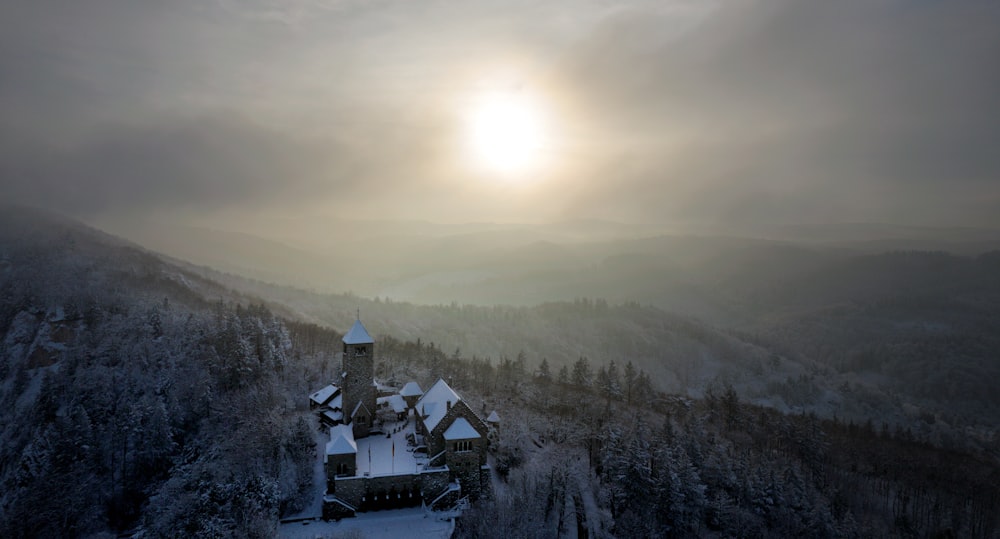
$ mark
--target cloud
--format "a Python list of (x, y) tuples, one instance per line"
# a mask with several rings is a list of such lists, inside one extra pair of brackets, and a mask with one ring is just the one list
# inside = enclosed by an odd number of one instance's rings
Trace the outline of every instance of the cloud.
[[(800, 220), (837, 218), (923, 220), (935, 209), (933, 218), (957, 221), (967, 216), (968, 203), (1000, 190), (1000, 155), (988, 149), (1000, 136), (1000, 74), (994, 58), (1000, 57), (1000, 36), (993, 30), (1000, 19), (1000, 5), (984, 2), (765, 2), (726, 3), (683, 36), (657, 40), (658, 21), (635, 12), (609, 19), (589, 35), (568, 60), (566, 70), (609, 132), (646, 142), (642, 152), (624, 151), (632, 165), (621, 173), (612, 191), (643, 193), (632, 200), (631, 210), (649, 218), (665, 216)], [(577, 211), (612, 194), (596, 179)], [(979, 220), (999, 208), (980, 209)]]
[[(537, 220), (585, 217), (656, 221), (880, 221), (1000, 224), (1000, 155), (991, 148), (1000, 137), (999, 3), (982, 1), (925, 2), (893, 0), (826, 2), (762, 0), (727, 2), (451, 2), (333, 1), (180, 2), (156, 5), (101, 0), (84, 8), (72, 2), (59, 11), (40, 3), (20, 3), (0, 25), (0, 196), (77, 212), (186, 208), (194, 211), (320, 205), (333, 209), (365, 208), (382, 215), (447, 219)], [(477, 89), (475, 73), (506, 65), (515, 73), (507, 82), (546, 91), (564, 113), (554, 160), (561, 163), (528, 194), (513, 195), (477, 181), (455, 164), (458, 147), (454, 108)]]
[(315, 185), (314, 175), (306, 172), (317, 156), (258, 126), (239, 118), (219, 116), (175, 120), (142, 127), (129, 126), (111, 130), (79, 147), (66, 150), (50, 149), (4, 156), (4, 184), (9, 195), (29, 203), (56, 207), (65, 211), (88, 213), (130, 208), (144, 209), (177, 206), (211, 209), (224, 205), (259, 202), (261, 197), (284, 194), (290, 197), (300, 196)]

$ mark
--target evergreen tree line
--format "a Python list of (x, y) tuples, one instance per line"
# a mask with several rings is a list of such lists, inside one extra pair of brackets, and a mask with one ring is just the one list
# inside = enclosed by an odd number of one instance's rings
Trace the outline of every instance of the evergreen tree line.
[(38, 279), (10, 279), (0, 284), (4, 296), (0, 313), (0, 486), (0, 535), (7, 537), (71, 537), (108, 531), (138, 533), (145, 537), (272, 537), (279, 515), (301, 510), (312, 497), (316, 450), (315, 427), (303, 397), (304, 388), (331, 355), (324, 346), (340, 336), (334, 332), (300, 324), (290, 328), (264, 306), (223, 302), (209, 303), (192, 294), (174, 295), (156, 271), (135, 269), (128, 279), (94, 276), (92, 266), (78, 276), (77, 285), (55, 293), (44, 288), (46, 277), (73, 280), (61, 275), (62, 268), (37, 271)]
[(554, 376), (544, 357), (532, 369), (525, 353), (495, 363), (487, 358), (463, 358), (460, 349), (448, 355), (433, 343), (404, 342), (383, 337), (378, 368), (427, 380), (444, 377), (468, 399), (502, 402), (501, 436), (492, 446), (493, 463), (500, 485), (494, 495), (477, 503), (459, 522), (458, 537), (555, 537), (575, 533), (601, 537), (687, 537), (691, 536), (800, 537), (994, 537), (1000, 530), (1000, 468), (989, 457), (933, 445), (904, 429), (821, 419), (812, 414), (788, 414), (744, 403), (732, 386), (714, 387), (700, 400), (654, 391), (643, 383), (644, 373), (609, 362), (594, 371), (588, 358), (581, 358)]
[[(820, 419), (813, 415), (789, 415), (744, 403), (730, 386), (708, 393), (703, 400), (658, 393), (629, 407), (623, 400), (607, 400), (603, 386), (568, 386), (566, 391), (554, 393), (537, 377), (533, 383), (520, 386), (512, 405), (525, 407), (518, 426), (502, 426), (509, 431), (495, 452), (496, 469), (507, 485), (497, 497), (480, 502), (459, 524), (459, 537), (557, 537), (576, 531), (599, 537), (679, 537), (702, 536), (760, 537), (859, 537), (882, 536), (919, 537), (994, 537), (1000, 530), (1000, 518), (994, 509), (1000, 505), (1000, 467), (988, 458), (939, 447), (915, 439), (906, 431)], [(597, 509), (588, 511), (579, 499), (594, 498)], [(501, 533), (496, 531), (501, 524), (513, 527)]]

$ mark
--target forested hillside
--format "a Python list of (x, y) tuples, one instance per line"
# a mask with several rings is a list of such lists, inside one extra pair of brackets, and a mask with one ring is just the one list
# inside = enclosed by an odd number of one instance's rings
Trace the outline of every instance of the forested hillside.
[(0, 535), (7, 537), (66, 537), (131, 530), (147, 537), (272, 537), (279, 515), (300, 509), (314, 495), (315, 430), (302, 393), (320, 363), (329, 361), (338, 334), (300, 324), (289, 325), (258, 304), (241, 305), (219, 287), (124, 244), (73, 223), (31, 213), (7, 213), (0, 224), (0, 487)]
[[(990, 394), (960, 394), (990, 376), (992, 299), (961, 289), (960, 311), (972, 313), (941, 328), (940, 354), (964, 354), (970, 361), (923, 365), (956, 373), (950, 390), (954, 407), (927, 393), (912, 353), (929, 354), (921, 344), (883, 348), (881, 335), (924, 335), (932, 313), (954, 313), (954, 303), (898, 298), (787, 312), (750, 329), (730, 330), (633, 302), (616, 305), (589, 299), (527, 307), (420, 306), (348, 295), (317, 295), (174, 264), (121, 241), (61, 218), (23, 211), (5, 213), (0, 230), (0, 532), (12, 537), (136, 534), (147, 537), (272, 537), (279, 518), (314, 504), (323, 487), (314, 483), (317, 432), (303, 396), (335, 376), (339, 333), (360, 309), (379, 342), (376, 376), (388, 382), (449, 380), (479, 413), (497, 409), (503, 420), (499, 443), (492, 447), (496, 495), (474, 506), (459, 523), (459, 536), (618, 537), (645, 536), (996, 536), (999, 475)], [(839, 315), (855, 332), (872, 323), (869, 340), (844, 340), (841, 349), (823, 347)], [(957, 327), (983, 341), (978, 349), (948, 338)], [(876, 347), (868, 356), (849, 352), (856, 346)], [(900, 316), (913, 316), (913, 327), (896, 323)]]
[(580, 360), (563, 374), (543, 368), (533, 374), (526, 371), (523, 357), (497, 363), (449, 355), (430, 344), (384, 340), (377, 369), (384, 376), (427, 381), (448, 378), (477, 411), (499, 410), (502, 415), (499, 442), (493, 449), (495, 496), (476, 505), (459, 520), (458, 537), (994, 537), (1000, 530), (1000, 468), (994, 458), (946, 449), (916, 440), (912, 432), (868, 421), (860, 423), (821, 419), (813, 414), (785, 414), (743, 402), (730, 386), (697, 400), (651, 391), (633, 365), (594, 365)]
[(991, 382), (1000, 378), (1000, 256), (995, 252), (973, 257), (961, 257), (943, 253), (899, 252), (856, 258), (746, 295), (760, 316), (743, 329), (759, 338), (758, 342), (797, 357), (807, 357), (848, 376), (852, 383), (875, 379), (885, 390), (904, 396), (914, 405), (923, 408), (924, 421), (994, 427), (1000, 420), (1000, 402)]
[[(851, 259), (831, 269), (804, 265), (788, 273), (764, 275), (738, 283), (722, 278), (719, 286), (750, 321), (730, 328), (637, 302), (617, 304), (590, 298), (532, 306), (416, 305), (377, 298), (372, 301), (352, 294), (317, 294), (197, 268), (190, 269), (316, 323), (345, 328), (360, 307), (365, 319), (388, 336), (433, 343), (444, 351), (499, 362), (525, 353), (529, 370), (536, 370), (544, 357), (555, 371), (585, 357), (595, 364), (631, 363), (649, 373), (655, 389), (698, 398), (729, 383), (745, 401), (789, 412), (813, 412), (824, 418), (880, 422), (911, 429), (922, 439), (949, 446), (997, 453), (996, 439), (1000, 408), (989, 383), (1000, 375), (996, 342), (997, 307), (1000, 297), (994, 297), (1000, 272), (990, 273), (991, 254), (974, 258), (928, 253), (901, 253)], [(936, 279), (943, 264), (959, 282)], [(893, 279), (894, 267), (902, 272), (900, 279)], [(719, 274), (735, 275), (735, 268)]]

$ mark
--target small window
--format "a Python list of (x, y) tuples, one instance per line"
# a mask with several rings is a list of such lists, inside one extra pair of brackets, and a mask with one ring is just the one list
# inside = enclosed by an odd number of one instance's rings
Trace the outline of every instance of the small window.
[(366, 416), (362, 415), (358, 415), (356, 419), (357, 422), (362, 425), (366, 424), (367, 419)]
[(464, 452), (472, 450), (472, 441), (458, 441), (460, 442), (455, 442), (453, 447), (455, 452)]
[(355, 350), (355, 354), (358, 356), (363, 356), (367, 355), (367, 347), (363, 346), (357, 346)]

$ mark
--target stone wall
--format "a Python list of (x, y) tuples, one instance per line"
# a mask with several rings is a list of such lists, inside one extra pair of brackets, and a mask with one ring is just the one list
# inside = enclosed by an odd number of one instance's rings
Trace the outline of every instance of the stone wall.
[(459, 452), (449, 451), (447, 455), (448, 468), (451, 470), (452, 479), (457, 479), (462, 489), (462, 496), (469, 495), (473, 500), (479, 497), (481, 484), (479, 454), (475, 451), (465, 451)]
[(346, 422), (354, 422), (351, 416), (358, 402), (362, 401), (367, 409), (366, 417), (363, 426), (355, 426), (354, 433), (356, 438), (367, 436), (368, 430), (372, 423), (376, 405), (376, 390), (373, 384), (374, 366), (374, 344), (349, 345), (345, 343), (342, 359), (342, 369), (346, 374), (341, 381), (342, 401), (343, 410)]
[(328, 487), (328, 496), (324, 501), (324, 519), (341, 518), (349, 515), (333, 498), (339, 499), (361, 511), (413, 506), (418, 505), (423, 501), (428, 502), (446, 490), (449, 482), (450, 471), (448, 467), (440, 467), (413, 474), (374, 476), (336, 477)]
[(447, 467), (437, 467), (439, 468), (427, 469), (420, 473), (422, 482), (422, 490), (425, 496), (433, 496), (442, 492), (448, 485), (450, 478), (450, 469)]
[(329, 493), (333, 495), (358, 509), (366, 493), (366, 478), (362, 477), (342, 477), (335, 480)]
[(421, 483), (422, 479), (419, 474), (408, 474), (404, 475), (377, 476), (365, 478), (366, 493), (360, 508), (364, 510), (383, 509), (419, 505), (421, 497)]
[(339, 520), (342, 518), (355, 516), (355, 513), (347, 506), (338, 502), (336, 497), (332, 495), (326, 495), (323, 500), (322, 513), (322, 518), (327, 521), (332, 520)]
[(354, 476), (356, 473), (356, 454), (351, 453), (339, 455), (326, 455), (325, 469), (328, 485), (328, 492), (333, 485), (334, 480), (337, 474), (338, 466), (342, 464), (346, 466), (347, 470), (344, 476)]

